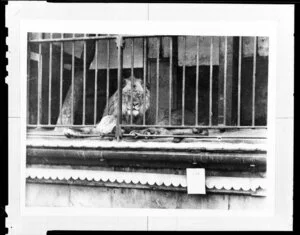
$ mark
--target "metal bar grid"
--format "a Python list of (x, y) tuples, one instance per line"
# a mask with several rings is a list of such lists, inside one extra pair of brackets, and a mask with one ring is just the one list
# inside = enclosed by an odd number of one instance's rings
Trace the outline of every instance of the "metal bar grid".
[[(256, 69), (256, 61), (257, 39), (255, 36), (254, 41), (253, 68), (252, 108), (252, 126), (240, 126), (240, 119), (241, 97), (241, 74), (242, 52), (242, 37), (239, 37), (238, 66), (238, 101), (237, 126), (226, 126), (226, 94), (227, 72), (227, 36), (224, 40), (224, 48), (225, 53), (224, 60), (224, 83), (223, 92), (224, 98), (223, 102), (224, 110), (224, 126), (216, 126), (212, 125), (212, 99), (213, 65), (213, 36), (210, 40), (210, 54), (209, 93), (209, 122), (208, 126), (198, 125), (198, 120), (199, 72), (200, 48), (200, 37), (197, 36), (196, 74), (195, 121), (195, 125), (184, 125), (185, 99), (186, 61), (186, 37), (183, 37), (184, 49), (182, 83), (182, 121), (181, 125), (172, 125), (171, 121), (172, 111), (173, 51), (173, 40), (170, 36), (169, 45), (170, 54), (169, 63), (169, 98), (168, 102), (169, 112), (169, 125), (147, 125), (147, 127), (182, 128), (218, 129), (266, 129), (266, 126), (255, 126), (255, 91)], [(48, 118), (48, 125), (41, 125), (42, 89), (42, 43), (39, 43), (39, 53), (40, 57), (38, 71), (38, 115), (37, 125), (26, 125), (29, 127), (56, 127), (60, 126), (73, 127), (95, 127), (97, 116), (97, 95), (98, 49), (98, 41), (96, 41), (95, 54), (95, 85), (94, 108), (94, 125), (85, 125), (86, 99), (86, 41), (84, 41), (83, 58), (83, 114), (82, 125), (74, 125), (74, 90), (75, 56), (75, 41), (70, 40), (72, 43), (71, 92), (72, 97), (71, 102), (71, 125), (51, 125), (51, 90), (52, 68), (52, 39), (49, 43), (49, 83)], [(116, 136), (119, 141), (121, 134), (120, 127), (137, 127), (146, 126), (146, 120), (145, 113), (143, 116), (143, 125), (134, 125), (133, 122), (132, 112), (129, 126), (121, 123), (122, 118), (121, 114), (122, 104), (122, 92), (121, 88), (123, 56), (122, 43), (124, 38), (121, 36), (117, 38), (118, 50), (118, 83), (119, 107)], [(156, 51), (157, 56), (156, 61), (156, 118), (156, 122), (158, 121), (159, 105), (159, 81), (160, 55), (161, 45), (160, 38), (157, 38)], [(63, 61), (64, 39), (62, 35), (60, 39), (60, 99), (59, 103), (60, 111), (62, 108)], [(146, 91), (147, 65), (147, 36), (143, 40), (143, 65), (144, 69), (143, 73), (144, 85)], [(107, 37), (107, 84), (106, 101), (108, 105), (109, 93), (109, 75), (110, 47), (109, 39), (112, 37)], [(131, 80), (134, 76), (134, 36), (131, 40)], [(131, 95), (131, 107), (133, 107), (132, 93)]]

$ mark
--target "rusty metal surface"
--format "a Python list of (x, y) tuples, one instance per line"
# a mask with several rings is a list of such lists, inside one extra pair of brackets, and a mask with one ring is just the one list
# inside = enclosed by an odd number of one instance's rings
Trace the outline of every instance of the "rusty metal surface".
[(209, 169), (229, 170), (236, 169), (251, 171), (266, 171), (266, 153), (258, 150), (250, 152), (241, 150), (233, 151), (220, 150), (210, 151), (206, 149), (196, 151), (183, 149), (177, 150), (170, 148), (169, 151), (154, 149), (135, 148), (121, 147), (115, 150), (103, 147), (81, 147), (70, 146), (66, 147), (34, 146), (27, 146), (27, 164), (47, 164), (70, 165), (96, 166), (115, 165), (142, 167), (154, 167), (164, 168), (172, 166), (176, 168), (199, 167), (203, 167)]

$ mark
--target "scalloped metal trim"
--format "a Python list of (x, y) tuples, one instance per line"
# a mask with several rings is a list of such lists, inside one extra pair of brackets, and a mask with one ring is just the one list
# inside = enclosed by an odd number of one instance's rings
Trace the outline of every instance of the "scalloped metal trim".
[[(154, 185), (168, 187), (186, 188), (187, 184), (186, 175), (165, 174), (157, 173), (132, 172), (110, 171), (85, 170), (77, 169), (60, 169), (38, 168), (26, 168), (26, 178), (29, 179), (61, 181), (73, 180), (78, 181), (85, 181), (83, 180), (98, 182), (105, 182), (119, 184), (147, 185), (152, 186)], [(234, 177), (206, 176), (206, 187), (208, 190), (243, 191), (256, 193), (257, 191), (266, 189), (265, 180), (264, 178)]]

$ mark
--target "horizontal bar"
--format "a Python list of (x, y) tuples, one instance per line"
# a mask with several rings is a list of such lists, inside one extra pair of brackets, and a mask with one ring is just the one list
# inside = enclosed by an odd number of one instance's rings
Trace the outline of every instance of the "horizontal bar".
[(73, 127), (77, 128), (90, 127), (96, 127), (96, 125), (84, 125), (80, 124), (76, 125), (68, 124), (55, 124), (57, 125), (53, 124), (50, 125), (46, 124), (29, 124), (28, 123), (27, 128), (39, 128), (37, 127), (45, 128), (49, 128), (62, 127), (66, 127), (70, 128)]
[(28, 42), (32, 43), (55, 42), (73, 42), (78, 41), (95, 40), (99, 40), (104, 39), (102, 40), (111, 39), (115, 39), (118, 37), (116, 36), (94, 36), (92, 37), (82, 37), (62, 38), (44, 39), (37, 39), (31, 40)]
[(166, 125), (148, 125), (144, 126), (140, 125), (135, 125), (123, 124), (122, 127), (151, 127), (172, 128), (193, 128), (210, 129), (267, 129), (267, 126), (206, 126), (202, 125), (196, 126), (195, 125), (191, 126), (185, 125), (187, 126), (176, 125), (172, 126)]
[[(180, 134), (166, 135), (155, 134), (149, 135), (141, 134), (137, 135), (133, 134), (124, 134), (121, 136), (126, 137), (134, 137), (132, 138), (139, 137), (146, 137), (147, 139), (151, 139), (152, 137), (159, 138), (185, 138), (206, 139), (253, 139), (257, 140), (262, 139), (267, 139), (267, 137), (257, 136), (259, 137), (253, 136), (217, 136), (197, 135), (178, 135)], [(43, 133), (35, 132), (29, 132), (28, 134), (31, 136), (56, 137), (60, 137), (64, 136), (64, 134), (60, 132)], [(81, 137), (92, 138), (99, 138), (100, 136), (99, 134), (81, 134)], [(104, 137), (111, 137), (115, 138), (115, 134), (104, 134), (106, 135), (101, 135), (101, 138)]]
[(144, 137), (149, 138), (153, 137), (160, 138), (170, 138), (174, 137), (181, 138), (188, 138), (207, 139), (267, 139), (267, 137), (263, 137), (245, 136), (214, 136), (196, 135), (180, 135), (176, 134), (172, 135), (168, 135), (150, 134), (152, 135), (141, 134), (137, 135), (133, 134), (123, 134), (124, 137)]
[[(140, 148), (132, 149), (124, 149), (113, 150), (89, 148), (84, 149), (80, 148), (80, 152), (76, 147), (71, 146), (66, 148), (52, 147), (37, 147), (27, 146), (26, 152), (27, 162), (29, 164), (41, 164), (45, 163), (49, 164), (70, 165), (83, 165), (98, 166), (102, 164), (110, 164), (114, 165), (117, 162), (128, 166), (131, 163), (137, 164), (144, 166), (143, 164), (158, 163), (160, 167), (168, 168), (172, 164), (177, 164), (179, 168), (186, 168), (194, 163), (201, 163), (204, 167), (209, 169), (214, 168), (225, 168), (231, 165), (238, 169), (242, 168), (250, 170), (249, 165), (253, 165), (261, 170), (265, 170), (266, 166), (266, 153), (257, 151), (253, 154), (252, 152), (220, 152), (222, 153), (201, 151), (200, 153), (188, 152), (179, 152), (174, 148), (170, 151), (152, 149), (150, 148), (144, 149)], [(160, 163), (167, 162), (167, 165)]]
[(69, 41), (79, 41), (94, 40), (98, 40), (115, 39), (119, 36), (122, 36), (123, 39), (130, 38), (143, 38), (148, 37), (146, 38), (156, 37), (171, 36), (169, 35), (118, 35), (114, 36), (99, 36), (85, 37), (67, 38), (44, 39), (37, 39), (29, 40), (30, 43), (56, 42)]
[[(154, 127), (158, 127), (171, 129), (172, 128), (177, 129), (184, 128), (188, 129), (189, 128), (210, 129), (267, 129), (267, 126), (202, 126), (204, 125), (200, 126), (181, 126), (173, 125), (175, 126), (163, 125), (136, 125), (122, 124), (121, 127), (133, 127), (137, 128)], [(86, 127), (96, 127), (96, 125), (74, 125), (68, 124), (64, 125), (56, 124), (58, 125), (51, 124), (53, 125), (47, 125), (39, 124), (41, 125), (34, 124), (30, 124), (26, 126), (28, 127), (31, 128), (41, 127), (45, 128), (64, 127), (79, 127), (77, 128)]]

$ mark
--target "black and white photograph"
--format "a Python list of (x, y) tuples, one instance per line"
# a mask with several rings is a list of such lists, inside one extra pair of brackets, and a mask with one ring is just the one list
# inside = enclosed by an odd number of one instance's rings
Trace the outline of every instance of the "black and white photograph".
[(178, 209), (189, 208), (222, 209), (231, 210), (244, 208), (264, 210), (263, 202), (266, 195), (266, 156), (268, 85), (268, 72), (269, 38), (258, 35), (253, 37), (235, 36), (171, 36), (157, 35), (153, 36), (86, 34), (28, 33), (27, 110), (26, 183), (26, 206), (64, 206), (156, 208)]
[[(7, 210), (16, 216), (8, 219), (13, 234), (30, 234), (30, 226), (35, 224), (39, 231), (60, 229), (73, 230), (81, 229), (102, 230), (251, 230), (256, 223), (256, 229), (280, 228), (284, 229), (291, 228), (292, 192), (291, 124), (293, 119), (292, 70), (288, 70), (293, 63), (292, 48), (291, 37), (292, 27), (283, 28), (291, 17), (281, 21), (269, 20), (282, 8), (273, 6), (207, 6), (182, 4), (182, 10), (186, 18), (177, 19), (178, 4), (124, 4), (72, 5), (68, 14), (63, 14), (64, 5), (56, 12), (58, 6), (36, 3), (29, 6), (12, 4), (10, 8), (10, 20), (19, 15), (25, 20), (8, 21), (11, 31), (8, 43), (10, 51), (9, 64), (9, 77), (19, 77), (17, 81), (10, 80), (10, 99), (14, 100), (9, 108), (11, 162), (9, 176), (16, 185), (9, 190), (16, 203)], [(39, 5), (48, 18), (39, 13), (36, 19), (30, 16), (28, 9), (38, 9)], [(90, 15), (80, 16), (81, 9), (90, 9)], [(114, 9), (121, 14), (117, 17), (109, 15)], [(279, 18), (293, 9), (286, 7)], [(97, 10), (104, 13), (102, 17), (96, 18)], [(284, 211), (286, 220), (280, 219), (280, 212)], [(137, 16), (128, 14), (133, 8)], [(50, 11), (58, 17), (50, 16)], [(235, 12), (231, 18), (229, 12)]]

